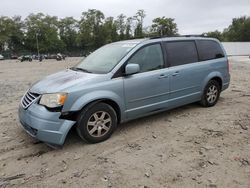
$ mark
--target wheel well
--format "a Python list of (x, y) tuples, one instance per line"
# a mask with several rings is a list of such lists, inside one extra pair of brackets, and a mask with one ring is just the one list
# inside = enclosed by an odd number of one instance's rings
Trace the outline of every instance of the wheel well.
[(99, 102), (105, 103), (111, 106), (115, 111), (117, 115), (117, 120), (119, 124), (121, 119), (121, 114), (120, 109), (117, 103), (109, 99), (98, 99), (100, 100), (96, 100), (89, 103), (84, 106), (83, 107), (81, 110), (77, 111), (62, 113), (60, 117), (60, 119), (65, 119), (75, 121), (77, 120), (78, 115), (82, 110), (83, 109), (87, 106), (93, 104), (93, 105), (97, 103), (101, 103)]
[(218, 82), (220, 87), (220, 91), (222, 88), (222, 81), (220, 77), (215, 77), (210, 80), (214, 80)]
[(102, 102), (107, 104), (111, 106), (115, 111), (117, 115), (117, 119), (118, 123), (120, 123), (121, 117), (120, 107), (119, 107), (117, 103), (112, 100), (108, 99), (100, 99), (102, 100), (98, 100), (98, 102)]

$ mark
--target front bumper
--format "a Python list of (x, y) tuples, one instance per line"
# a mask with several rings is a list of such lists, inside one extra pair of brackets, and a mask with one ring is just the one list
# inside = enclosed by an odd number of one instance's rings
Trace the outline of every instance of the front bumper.
[(34, 103), (26, 109), (23, 108), (22, 105), (19, 105), (19, 119), (23, 127), (29, 135), (41, 141), (51, 144), (59, 145), (63, 145), (66, 137), (68, 133), (71, 128), (75, 123), (75, 121), (66, 120), (62, 119), (59, 118), (61, 114), (60, 112), (51, 112), (49, 111), (43, 106)]

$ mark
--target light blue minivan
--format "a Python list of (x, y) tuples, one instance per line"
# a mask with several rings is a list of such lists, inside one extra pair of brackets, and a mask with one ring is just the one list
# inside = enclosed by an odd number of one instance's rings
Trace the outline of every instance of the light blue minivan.
[(173, 38), (155, 38), (115, 42), (104, 46), (92, 53), (77, 65), (71, 68), (46, 77), (42, 80), (34, 84), (24, 95), (19, 106), (19, 118), (22, 125), (27, 132), (33, 137), (50, 145), (63, 145), (66, 137), (69, 131), (72, 127), (76, 127), (77, 132), (82, 139), (90, 143), (95, 143), (103, 141), (110, 137), (119, 123), (167, 110), (198, 101), (205, 107), (210, 107), (216, 104), (222, 91), (229, 87), (230, 77), (228, 60), (225, 52), (220, 42), (215, 39), (199, 37), (177, 37)]

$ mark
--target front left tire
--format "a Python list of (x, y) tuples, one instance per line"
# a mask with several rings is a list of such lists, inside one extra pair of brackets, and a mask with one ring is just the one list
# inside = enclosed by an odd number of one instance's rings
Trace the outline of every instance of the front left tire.
[(89, 143), (96, 143), (104, 141), (108, 139), (112, 134), (116, 128), (117, 126), (117, 116), (115, 110), (109, 105), (105, 103), (98, 103), (96, 104), (91, 104), (84, 108), (79, 115), (77, 120), (76, 127), (78, 135), (85, 141)]

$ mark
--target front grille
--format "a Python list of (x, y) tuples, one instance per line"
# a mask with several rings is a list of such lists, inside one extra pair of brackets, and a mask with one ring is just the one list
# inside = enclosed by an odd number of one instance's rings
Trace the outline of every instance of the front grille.
[(41, 95), (34, 93), (32, 93), (28, 91), (23, 97), (21, 101), (21, 103), (24, 109), (26, 109)]

